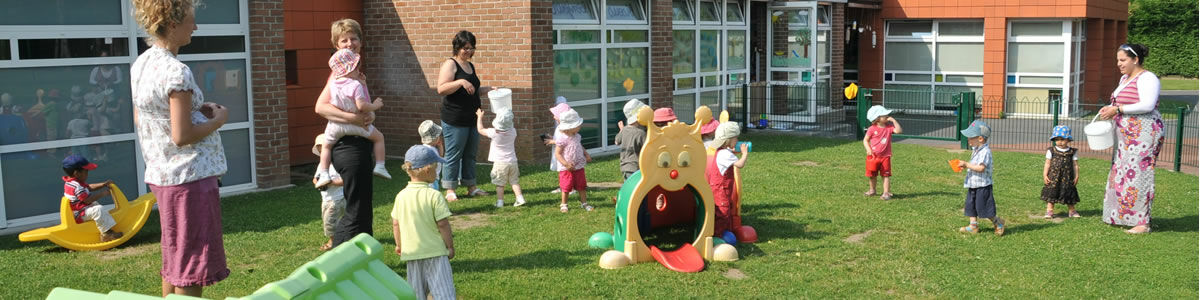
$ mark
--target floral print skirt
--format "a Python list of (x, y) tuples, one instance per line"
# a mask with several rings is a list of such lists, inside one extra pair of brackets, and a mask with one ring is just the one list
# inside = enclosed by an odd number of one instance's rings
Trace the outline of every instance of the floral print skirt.
[(1105, 190), (1103, 222), (1114, 225), (1135, 226), (1149, 224), (1152, 203), (1155, 197), (1154, 184), (1156, 161), (1162, 147), (1164, 136), (1164, 125), (1159, 111), (1155, 110), (1148, 113), (1135, 115), (1119, 114), (1114, 118), (1116, 133), (1115, 156)]

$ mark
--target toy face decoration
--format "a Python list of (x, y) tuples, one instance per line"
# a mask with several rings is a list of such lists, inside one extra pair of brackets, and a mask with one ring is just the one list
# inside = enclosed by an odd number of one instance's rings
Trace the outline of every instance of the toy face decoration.
[(695, 189), (708, 186), (704, 174), (704, 169), (706, 165), (706, 150), (700, 136), (701, 125), (713, 119), (710, 111), (705, 105), (696, 111), (696, 122), (690, 125), (677, 121), (668, 122), (664, 127), (658, 127), (652, 121), (652, 110), (647, 107), (640, 110), (638, 114), (638, 122), (647, 127), (647, 139), (639, 159), (639, 164), (644, 183), (656, 185), (667, 191), (678, 191), (683, 189), (688, 185)]

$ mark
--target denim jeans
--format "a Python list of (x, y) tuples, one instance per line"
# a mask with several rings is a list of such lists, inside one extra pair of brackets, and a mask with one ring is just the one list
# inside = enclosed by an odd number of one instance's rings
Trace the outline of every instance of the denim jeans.
[(442, 186), (446, 189), (454, 189), (461, 185), (476, 186), (476, 157), (478, 152), (479, 134), (474, 127), (459, 127), (442, 122), (443, 134), (445, 145), (445, 157), (447, 161), (442, 171)]

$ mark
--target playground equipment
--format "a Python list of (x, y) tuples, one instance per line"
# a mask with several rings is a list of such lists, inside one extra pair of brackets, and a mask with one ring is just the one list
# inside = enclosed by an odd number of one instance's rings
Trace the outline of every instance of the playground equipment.
[[(407, 282), (382, 262), (381, 258), (386, 252), (380, 243), (369, 235), (363, 233), (298, 268), (285, 279), (267, 284), (250, 295), (239, 298), (230, 297), (226, 299), (269, 300), (298, 299), (326, 299), (330, 300), (347, 299), (417, 299)], [(164, 299), (159, 297), (142, 295), (119, 291), (112, 291), (107, 295), (59, 287), (51, 291), (46, 300), (105, 299), (111, 300), (122, 299), (136, 300), (143, 299)], [(204, 299), (186, 296), (170, 295), (165, 299)]]
[[(730, 213), (731, 218), (730, 223), (730, 230), (737, 239), (724, 238), (725, 241), (731, 244), (742, 243), (752, 243), (757, 242), (758, 238), (755, 229), (750, 226), (741, 224), (741, 207), (742, 181), (739, 168), (733, 168), (734, 172), (734, 191), (731, 198), (733, 210)], [(711, 162), (716, 153), (717, 148), (711, 148), (706, 146), (707, 159)], [(748, 141), (739, 141), (734, 149), (740, 149), (741, 144), (747, 144), (747, 152), (752, 151), (752, 143)], [(729, 122), (729, 113), (723, 110), (719, 118), (720, 123)], [(724, 237), (724, 233), (717, 233)]]
[(120, 245), (131, 239), (145, 224), (156, 200), (152, 193), (142, 195), (130, 203), (120, 189), (115, 184), (110, 186), (113, 199), (116, 207), (109, 212), (116, 224), (112, 229), (125, 234), (121, 238), (106, 242), (101, 242), (99, 230), (92, 219), (77, 224), (71, 210), (69, 201), (65, 196), (61, 199), (60, 212), (60, 224), (55, 226), (40, 228), (24, 232), (19, 235), (19, 241), (26, 242), (48, 240), (65, 248), (78, 251), (103, 251)]
[[(704, 259), (713, 260), (714, 203), (711, 189), (705, 178), (705, 148), (700, 137), (701, 125), (712, 119), (711, 111), (703, 106), (695, 111), (695, 123), (689, 125), (675, 120), (660, 128), (652, 122), (653, 111), (647, 106), (638, 111), (638, 122), (647, 127), (647, 138), (639, 157), (640, 170), (629, 177), (619, 190), (613, 233), (601, 232), (594, 234), (589, 240), (589, 245), (599, 248), (614, 248), (602, 255), (600, 265), (605, 268), (617, 268), (630, 264), (654, 260), (671, 270), (682, 272), (697, 272), (704, 269)], [(664, 195), (667, 203), (662, 211), (653, 207), (658, 195)], [(665, 250), (660, 247), (677, 246), (675, 250)]]

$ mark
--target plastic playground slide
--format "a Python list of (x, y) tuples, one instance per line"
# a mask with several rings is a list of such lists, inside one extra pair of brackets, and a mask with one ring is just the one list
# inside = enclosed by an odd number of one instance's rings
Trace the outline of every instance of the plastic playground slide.
[(679, 272), (699, 272), (703, 270), (705, 266), (704, 258), (700, 256), (699, 251), (694, 248), (690, 243), (685, 243), (677, 249), (672, 251), (664, 251), (655, 246), (651, 245), (650, 250), (651, 256), (663, 266), (671, 270)]
[(24, 232), (19, 235), (19, 241), (26, 242), (48, 240), (65, 248), (78, 251), (95, 251), (106, 250), (120, 245), (131, 239), (144, 226), (155, 203), (156, 199), (152, 193), (142, 195), (132, 202), (128, 201), (120, 189), (115, 184), (111, 186), (111, 193), (116, 207), (109, 212), (116, 222), (113, 229), (124, 234), (121, 238), (106, 242), (101, 242), (99, 231), (94, 221), (90, 220), (80, 223), (76, 223), (69, 205), (69, 200), (65, 197), (61, 198), (60, 213), (60, 224), (55, 226), (40, 228)]

